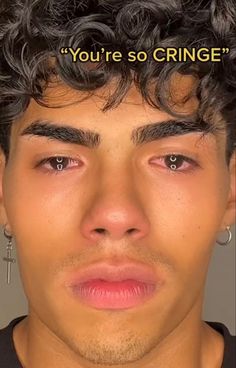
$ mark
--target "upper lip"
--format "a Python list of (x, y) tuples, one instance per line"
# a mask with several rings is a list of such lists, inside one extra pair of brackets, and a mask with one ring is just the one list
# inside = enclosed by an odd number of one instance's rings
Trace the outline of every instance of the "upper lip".
[(143, 264), (130, 262), (115, 263), (101, 262), (99, 263), (93, 264), (84, 269), (77, 272), (70, 279), (70, 285), (75, 285), (93, 280), (98, 279), (109, 281), (121, 281), (129, 279), (151, 284), (155, 284), (159, 281), (155, 272), (151, 267)]

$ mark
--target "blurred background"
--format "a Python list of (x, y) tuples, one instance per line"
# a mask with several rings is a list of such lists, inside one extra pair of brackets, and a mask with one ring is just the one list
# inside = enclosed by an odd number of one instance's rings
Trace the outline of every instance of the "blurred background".
[[(236, 334), (236, 285), (235, 262), (235, 237), (236, 229), (234, 225), (231, 229), (233, 236), (232, 242), (226, 247), (216, 244), (210, 266), (205, 291), (205, 301), (203, 311), (203, 320), (208, 321), (215, 321), (224, 323), (229, 329), (232, 335)], [(27, 314), (27, 302), (23, 291), (18, 269), (16, 264), (12, 265), (12, 280), (9, 286), (6, 282), (6, 263), (1, 260), (6, 254), (6, 247), (7, 241), (3, 234), (3, 229), (0, 228), (0, 288), (0, 329), (4, 327), (13, 319), (19, 316)], [(217, 239), (224, 241), (227, 239), (227, 233), (225, 232)], [(12, 256), (16, 256), (15, 250)], [(13, 248), (15, 248), (14, 240), (13, 242)]]

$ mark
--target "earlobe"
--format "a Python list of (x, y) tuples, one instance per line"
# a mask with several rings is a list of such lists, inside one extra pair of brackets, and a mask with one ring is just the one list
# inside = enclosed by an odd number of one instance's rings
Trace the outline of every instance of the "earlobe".
[(0, 148), (0, 225), (2, 225), (3, 226), (8, 224), (8, 220), (5, 208), (3, 197), (3, 176), (5, 168), (5, 156)]

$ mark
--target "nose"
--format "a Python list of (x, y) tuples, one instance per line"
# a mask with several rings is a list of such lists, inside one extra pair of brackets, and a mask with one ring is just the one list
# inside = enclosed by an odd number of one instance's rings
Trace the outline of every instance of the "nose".
[(95, 196), (93, 196), (92, 203), (81, 220), (81, 231), (83, 236), (90, 241), (98, 241), (109, 237), (110, 240), (120, 240), (128, 237), (132, 239), (140, 239), (146, 236), (149, 231), (149, 222), (145, 214), (142, 206), (133, 189), (128, 189), (123, 186), (116, 186), (116, 187), (109, 185), (109, 187), (105, 188), (101, 191), (97, 192)]

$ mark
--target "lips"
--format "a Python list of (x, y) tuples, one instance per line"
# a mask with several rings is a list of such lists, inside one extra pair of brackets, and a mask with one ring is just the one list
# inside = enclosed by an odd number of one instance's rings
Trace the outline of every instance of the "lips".
[(155, 284), (159, 281), (156, 274), (153, 269), (148, 266), (142, 264), (134, 263), (106, 263), (104, 262), (91, 265), (85, 269), (78, 272), (73, 276), (70, 282), (72, 286), (73, 285), (88, 282), (94, 280), (102, 280), (111, 282), (129, 280), (133, 280), (149, 284)]
[(146, 265), (138, 263), (106, 263), (104, 262), (91, 265), (85, 269), (78, 272), (71, 277), (68, 284), (66, 285), (69, 292), (75, 299), (88, 306), (93, 308), (100, 309), (119, 310), (133, 308), (138, 306), (146, 302), (152, 298), (160, 288), (163, 282), (161, 278), (157, 276), (153, 269)]

